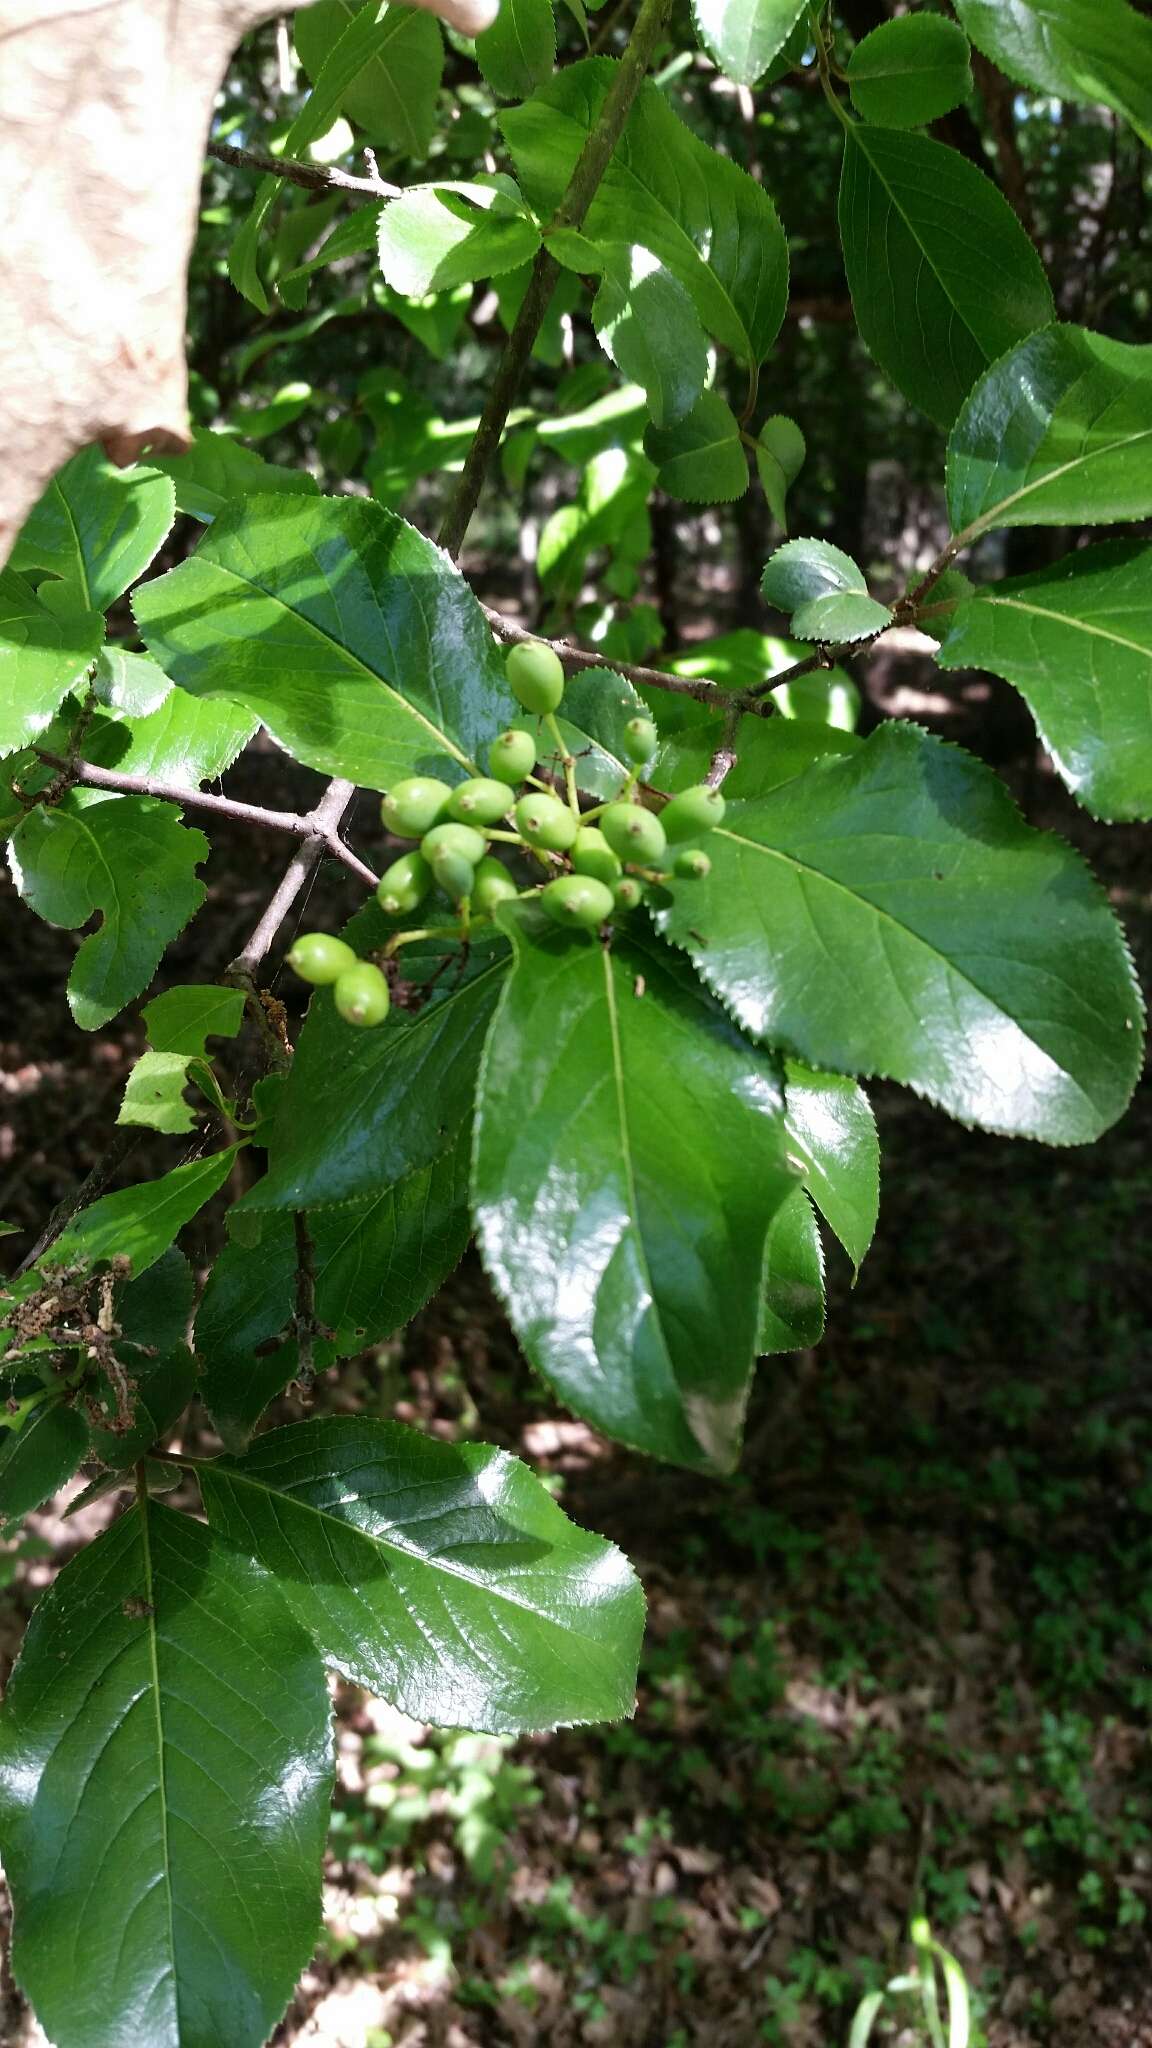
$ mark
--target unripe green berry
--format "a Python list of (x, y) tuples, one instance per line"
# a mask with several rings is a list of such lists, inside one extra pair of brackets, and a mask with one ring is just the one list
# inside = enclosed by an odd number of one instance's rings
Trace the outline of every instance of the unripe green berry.
[(659, 737), (656, 725), (648, 718), (638, 716), (628, 721), (624, 729), (623, 742), (624, 751), (630, 761), (639, 766), (649, 760), (657, 748)]
[(596, 826), (585, 826), (578, 830), (571, 852), (572, 866), (577, 873), (595, 878), (610, 888), (621, 876), (621, 862), (610, 847), (602, 832)]
[(700, 783), (674, 796), (661, 813), (661, 821), (668, 841), (674, 843), (697, 836), (719, 825), (725, 813), (725, 800), (720, 791)]
[(457, 904), (472, 896), (475, 880), (475, 869), (472, 863), (461, 854), (449, 847), (442, 847), (433, 857), (432, 868), (437, 884), (450, 899)]
[(564, 852), (573, 846), (579, 828), (576, 817), (569, 807), (548, 792), (532, 792), (520, 799), (515, 808), (515, 820), (517, 828), (524, 840), (533, 847), (549, 851)]
[(368, 962), (358, 961), (339, 976), (333, 991), (336, 1008), (347, 1023), (360, 1027), (372, 1027), (383, 1021), (390, 1007), (390, 993), (386, 979), (377, 967)]
[(326, 986), (335, 983), (340, 975), (356, 964), (357, 957), (353, 949), (339, 938), (323, 933), (310, 933), (299, 936), (287, 956), (287, 963), (300, 978), (315, 986)]
[(628, 911), (636, 908), (642, 902), (644, 894), (643, 884), (634, 876), (624, 876), (615, 884), (614, 895), (615, 907), (621, 911)]
[(666, 837), (661, 820), (638, 804), (616, 803), (609, 806), (601, 816), (601, 829), (612, 850), (623, 860), (646, 865), (658, 862), (665, 853)]
[(478, 777), (468, 779), (453, 789), (448, 809), (450, 817), (475, 826), (493, 826), (506, 816), (511, 807), (511, 799), (507, 785), (500, 780)]
[(503, 865), (493, 857), (489, 856), (482, 861), (475, 872), (475, 880), (472, 892), (472, 906), (478, 913), (491, 916), (501, 902), (512, 900), (519, 894), (516, 883)]
[(434, 881), (430, 865), (419, 851), (411, 851), (401, 856), (386, 870), (377, 887), (377, 901), (384, 915), (390, 918), (402, 917), (415, 910), (429, 892)]
[(542, 891), (541, 902), (550, 917), (558, 924), (572, 928), (595, 929), (610, 916), (614, 906), (613, 892), (603, 883), (590, 876), (568, 874), (550, 882)]
[(562, 663), (552, 648), (541, 642), (529, 641), (512, 646), (506, 655), (505, 668), (509, 687), (519, 703), (528, 711), (543, 714), (556, 711), (562, 699), (565, 679)]
[(381, 799), (381, 816), (386, 829), (402, 837), (420, 839), (445, 816), (452, 793), (450, 786), (435, 778), (411, 777), (397, 782)]
[(449, 851), (476, 867), (487, 851), (487, 841), (482, 833), (471, 826), (456, 822), (446, 822), (436, 826), (423, 837), (420, 852), (435, 868), (437, 857)]
[(677, 877), (685, 879), (704, 879), (711, 871), (712, 864), (708, 855), (698, 848), (685, 848), (674, 859), (674, 872)]
[(489, 774), (509, 786), (515, 786), (524, 781), (536, 765), (537, 747), (533, 734), (511, 727), (498, 737), (489, 748)]

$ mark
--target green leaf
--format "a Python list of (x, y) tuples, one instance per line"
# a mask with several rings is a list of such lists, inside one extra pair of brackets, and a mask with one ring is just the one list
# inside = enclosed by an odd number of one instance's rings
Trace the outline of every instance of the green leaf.
[[(647, 82), (641, 89), (582, 228), (592, 241), (641, 244), (659, 258), (688, 290), (704, 328), (743, 361), (754, 366), (766, 358), (783, 319), (787, 295), (787, 245), (773, 204), (761, 187), (729, 159), (719, 156), (680, 122), (657, 87)], [(520, 107), (503, 112), (501, 121), (524, 193), (540, 219), (552, 218), (617, 71), (614, 61), (597, 57), (568, 66)]]
[[(390, 8), (373, 0), (352, 14), (319, 68), (312, 92), (283, 136), (282, 151), (287, 158), (306, 156), (309, 147), (330, 129), (347, 91), (362, 74), (366, 65), (403, 30), (406, 8)], [(270, 175), (260, 180), (250, 212), (236, 235), (229, 254), (229, 273), (238, 291), (265, 314), (270, 307), (258, 269), (258, 255), (263, 227), (282, 187), (278, 177)]]
[(552, 73), (556, 56), (556, 26), (552, 0), (502, 0), (495, 21), (475, 39), (476, 59), (485, 78), (499, 96), (510, 99), (524, 99)]
[(1078, 327), (1060, 325), (1035, 335), (994, 365), (973, 391), (950, 437), (947, 466), (948, 508), (955, 532), (967, 541), (996, 526), (1094, 524), (1147, 517), (1152, 509), (1152, 347), (1123, 344)]
[(187, 453), (158, 460), (157, 465), (174, 483), (177, 510), (209, 524), (232, 498), (275, 492), (303, 495), (318, 495), (318, 482), (307, 470), (288, 468), (273, 464), (229, 434), (197, 426), (192, 431), (193, 446)]
[(693, 0), (693, 17), (699, 39), (720, 70), (738, 84), (754, 86), (783, 49), (806, 11), (805, 0)]
[(641, 246), (613, 244), (603, 251), (603, 280), (592, 306), (593, 324), (604, 350), (625, 376), (644, 389), (651, 418), (657, 428), (682, 418), (700, 399), (708, 369), (708, 344), (688, 291), (659, 260)]
[(961, 104), (973, 90), (968, 39), (955, 23), (942, 16), (918, 13), (883, 22), (855, 46), (846, 69), (853, 103), (863, 119), (890, 128), (921, 127)]
[(811, 1203), (802, 1187), (793, 1191), (772, 1219), (765, 1252), (763, 1291), (757, 1349), (762, 1356), (809, 1348), (820, 1341), (825, 1319), (824, 1256), (819, 1228)]
[(803, 466), (807, 451), (804, 437), (798, 426), (786, 416), (774, 415), (764, 422), (757, 437), (755, 452), (757, 469), (769, 508), (778, 525), (787, 530), (786, 501), (788, 492)]
[[(443, 42), (437, 20), (414, 8), (398, 5), (374, 8), (380, 24), (371, 54), (343, 92), (339, 103), (346, 114), (362, 126), (370, 139), (411, 157), (424, 158), (434, 134), (440, 83), (444, 64)], [(326, 60), (356, 11), (372, 13), (357, 0), (321, 0), (295, 14), (292, 29), (301, 64), (316, 81)]]
[(979, 590), (952, 613), (938, 660), (943, 668), (982, 668), (1004, 677), (1023, 693), (1061, 777), (1086, 808), (1104, 819), (1145, 819), (1152, 816), (1152, 549), (1147, 542), (1119, 541), (1088, 547), (1039, 572)]
[(875, 1124), (868, 1098), (855, 1082), (841, 1075), (815, 1072), (794, 1060), (785, 1061), (786, 1118), (789, 1147), (803, 1163), (806, 1189), (858, 1271), (874, 1235), (879, 1205), (879, 1147)]
[(636, 1666), (644, 1619), (644, 1597), (628, 1562), (615, 1547), (571, 1524), (538, 1480), (508, 1452), (477, 1444), (448, 1444), (397, 1424), (350, 1417), (307, 1422), (263, 1435), (243, 1460), (219, 1460), (202, 1470), (201, 1482), (211, 1526), (261, 1560), (326, 1662), (415, 1718), (444, 1726), (512, 1733), (623, 1717), (633, 1710)]
[(511, 270), (532, 258), (540, 244), (539, 230), (526, 213), (508, 179), (498, 187), (477, 182), (438, 183), (412, 187), (382, 208), (379, 223), (379, 257), (386, 284), (403, 294), (418, 297)]
[(146, 1050), (136, 1061), (128, 1077), (116, 1121), (119, 1125), (148, 1127), (167, 1134), (190, 1132), (195, 1126), (195, 1114), (184, 1093), (195, 1061), (185, 1055)]
[[(740, 720), (734, 739), (737, 760), (724, 782), (725, 798), (747, 798), (762, 795), (812, 768), (817, 762), (851, 753), (860, 745), (854, 734), (823, 723), (749, 714)], [(648, 692), (649, 704), (660, 723), (661, 749), (648, 775), (655, 786), (672, 794), (703, 781), (716, 750), (731, 739), (723, 712), (685, 699), (670, 700), (663, 692)]]
[(29, 812), (11, 836), (10, 857), (13, 878), (24, 903), (47, 922), (70, 930), (84, 925), (95, 912), (102, 912), (102, 924), (79, 945), (69, 978), (67, 1000), (80, 1028), (94, 1031), (124, 1008), (150, 981), (164, 951), (204, 901), (206, 890), (193, 871), (210, 851), (203, 833), (184, 827), (174, 806), (141, 797), (111, 797), (76, 789), (51, 808), (39, 807)]
[[(83, 739), (84, 758), (118, 772), (151, 778), (168, 785), (193, 789), (221, 775), (235, 760), (258, 729), (259, 719), (241, 706), (216, 699), (199, 701), (164, 680), (168, 691), (156, 708), (142, 717), (102, 717), (90, 722)], [(157, 667), (136, 657), (137, 667)]]
[(478, 1097), (473, 1189), (480, 1248), (527, 1356), (573, 1411), (631, 1447), (702, 1470), (730, 1470), (735, 1463), (755, 1350), (758, 1288), (768, 1224), (793, 1183), (783, 1155), (782, 1105), (774, 1064), (741, 1038), (670, 954), (618, 934), (609, 950), (595, 940), (556, 932), (533, 907), (505, 913), (516, 951), (515, 967), (490, 1027)]
[(204, 1054), (208, 1037), (235, 1037), (243, 1020), (244, 996), (240, 990), (212, 985), (186, 985), (172, 988), (150, 1002), (142, 1012), (150, 1045), (158, 1052), (185, 1054)]
[(0, 1436), (0, 1535), (10, 1535), (13, 1525), (61, 1489), (73, 1475), (88, 1449), (88, 1430), (81, 1416), (70, 1406), (51, 1396), (30, 1413), (19, 1430), (5, 1430)]
[(468, 585), (443, 552), (401, 519), (372, 502), (348, 498), (305, 500), (256, 498), (222, 513), (192, 558), (138, 590), (135, 607), (142, 634), (175, 682), (195, 696), (231, 698), (262, 719), (278, 743), (306, 764), (381, 790), (402, 776), (461, 768), (472, 774), (485, 745), (517, 714), (487, 623)]
[(791, 629), (800, 640), (848, 641), (870, 637), (891, 623), (892, 611), (869, 597), (863, 572), (847, 554), (829, 543), (813, 539), (796, 539), (781, 546), (771, 557), (762, 574), (761, 589), (766, 602), (792, 614)]
[[(318, 1320), (333, 1332), (332, 1338), (315, 1340), (314, 1366), (361, 1351), (403, 1327), (436, 1292), (463, 1254), (471, 1229), (468, 1201), (470, 1130), (465, 1125), (448, 1151), (374, 1195), (309, 1214)], [(258, 1246), (229, 1243), (216, 1260), (197, 1314), (195, 1342), (203, 1370), (199, 1390), (228, 1448), (241, 1449), (266, 1406), (298, 1372), (298, 1353), (290, 1325), (295, 1303), (297, 1248), (293, 1216), (285, 1211), (265, 1215)]]
[(957, 0), (957, 10), (972, 40), (1012, 78), (1060, 98), (1108, 105), (1129, 122), (1146, 145), (1152, 146), (1152, 24), (1124, 0)]
[(1028, 334), (1054, 319), (1054, 301), (1039, 258), (1011, 207), (986, 175), (954, 150), (920, 134), (848, 124), (838, 213), (846, 273), (861, 337), (883, 371), (911, 403), (942, 427), (951, 425), (971, 387), (988, 365)]
[(44, 734), (70, 689), (79, 682), (101, 649), (105, 622), (99, 613), (77, 607), (61, 613), (50, 611), (23, 578), (9, 569), (0, 571), (0, 756), (14, 752)]
[[(302, 1209), (381, 1193), (440, 1156), (469, 1122), (483, 1036), (507, 966), (507, 948), (499, 933), (476, 935), (464, 973), (441, 973), (420, 1008), (405, 1010), (395, 1004), (383, 1025), (373, 1031), (358, 1031), (340, 1019), (328, 990), (314, 995), (267, 1142), (269, 1172), (236, 1206), (237, 1213), (279, 1208)], [(404, 948), (405, 974), (415, 986), (430, 979), (443, 964), (443, 949), (433, 941)], [(357, 943), (366, 951), (390, 929), (373, 909), (359, 925)]]
[(158, 709), (172, 691), (172, 685), (157, 664), (148, 657), (116, 646), (104, 645), (98, 654), (92, 681), (92, 696), (101, 708), (113, 717), (134, 718), (146, 717)]
[(160, 1259), (180, 1231), (222, 1186), (232, 1168), (238, 1147), (234, 1146), (176, 1168), (164, 1175), (102, 1197), (79, 1214), (37, 1263), (40, 1271), (82, 1262), (94, 1266), (117, 1257), (127, 1259), (134, 1281)]
[(132, 1510), (67, 1565), (37, 1609), (11, 1680), (0, 1725), (0, 1838), (14, 1905), (14, 1972), (58, 2048), (100, 2048), (131, 2039), (159, 2048), (258, 2048), (275, 2024), (317, 1937), (320, 1865), (333, 1780), (327, 1692), (320, 1660), (268, 1578), (194, 1520), (150, 1501)]
[(156, 467), (137, 465), (124, 469), (114, 466), (94, 444), (74, 456), (57, 474), (29, 516), (13, 548), (9, 566), (18, 571), (44, 570), (72, 584), (85, 610), (104, 612), (148, 567), (173, 524), (175, 505), (172, 485)]
[(737, 422), (729, 406), (716, 391), (705, 392), (688, 413), (668, 426), (650, 426), (644, 436), (645, 452), (658, 468), (657, 484), (671, 496), (692, 503), (726, 502), (741, 496), (748, 487), (748, 468)]
[(724, 823), (708, 836), (712, 873), (703, 882), (669, 883), (673, 907), (656, 912), (657, 926), (686, 950), (745, 1030), (820, 1069), (886, 1076), (916, 1089), (960, 1119), (997, 1131), (1060, 1143), (1088, 1143), (1122, 1114), (1140, 1068), (1141, 1006), (1122, 935), (1098, 886), (1065, 842), (1025, 826), (1002, 785), (982, 764), (909, 726), (890, 722), (844, 761), (824, 763), (764, 798), (730, 805)]

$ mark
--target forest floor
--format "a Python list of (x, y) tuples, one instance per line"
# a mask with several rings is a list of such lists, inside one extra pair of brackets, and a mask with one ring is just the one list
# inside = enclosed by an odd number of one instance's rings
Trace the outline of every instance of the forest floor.
[[(1053, 1153), (964, 1131), (897, 1090), (874, 1091), (884, 1153), (880, 1231), (857, 1285), (831, 1250), (829, 1335), (819, 1349), (761, 1365), (740, 1477), (720, 1484), (643, 1463), (569, 1419), (527, 1372), (473, 1258), (403, 1335), (315, 1388), (313, 1408), (354, 1407), (512, 1446), (551, 1477), (564, 1508), (629, 1551), (646, 1585), (651, 1619), (632, 1722), (511, 1743), (419, 1729), (348, 1687), (338, 1693), (340, 1782), (325, 1887), (326, 1935), (275, 2043), (286, 2048), (737, 2048), (845, 2048), (860, 1996), (909, 1965), (908, 1919), (921, 1910), (963, 1967), (986, 2048), (1152, 2048), (1152, 1387), (1146, 1323), (1152, 1284), (1152, 1095), (1089, 1152)], [(6, 895), (5, 954), (13, 970), (0, 1027), (0, 1214), (34, 1231), (101, 1152), (140, 1032), (134, 1020), (77, 1048), (61, 991), (74, 940), (30, 919)], [(282, 850), (222, 842), (211, 866), (212, 901), (171, 963), (172, 978), (208, 979), (223, 966), (269, 891)], [(1031, 814), (1076, 838), (1111, 889), (1146, 971), (1152, 958), (1152, 870), (1146, 836), (1095, 827), (1042, 781)], [(43, 1513), (0, 1561), (0, 1652), (8, 1662), (33, 1599), (76, 1527)], [(927, 2048), (913, 2001), (886, 2004), (872, 2040)], [(2, 2048), (37, 2040), (9, 1986)], [(153, 1163), (148, 1137), (120, 1174), (133, 1181)]]

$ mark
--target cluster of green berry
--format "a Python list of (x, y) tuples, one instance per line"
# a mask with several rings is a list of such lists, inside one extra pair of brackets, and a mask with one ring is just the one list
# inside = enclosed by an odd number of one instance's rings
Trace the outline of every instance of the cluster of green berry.
[[(629, 797), (659, 741), (652, 719), (638, 715), (626, 724), (622, 741), (633, 771), (619, 798), (581, 812), (573, 769), (556, 718), (566, 684), (563, 667), (554, 650), (539, 641), (514, 645), (506, 657), (506, 679), (519, 704), (547, 725), (565, 770), (566, 802), (535, 776), (539, 747), (533, 733), (513, 727), (489, 747), (488, 772), (452, 786), (432, 777), (408, 777), (395, 784), (382, 798), (382, 820), (391, 833), (420, 843), (391, 864), (378, 885), (377, 901), (388, 919), (408, 918), (436, 888), (456, 907), (464, 933), (473, 918), (491, 918), (503, 901), (531, 894), (560, 926), (591, 931), (642, 901), (646, 883), (707, 876), (711, 863), (700, 847), (685, 845), (721, 823), (725, 806), (721, 792), (703, 784), (679, 793), (657, 814)], [(344, 942), (320, 933), (298, 939), (287, 960), (302, 978), (317, 985), (332, 985), (337, 1009), (351, 1024), (377, 1024), (389, 1009), (388, 983), (378, 967), (359, 960)], [(545, 882), (523, 889), (489, 849), (493, 840), (508, 842), (551, 867), (565, 867)], [(389, 952), (405, 940), (426, 934), (406, 933), (390, 942)], [(661, 867), (672, 848), (670, 869)]]

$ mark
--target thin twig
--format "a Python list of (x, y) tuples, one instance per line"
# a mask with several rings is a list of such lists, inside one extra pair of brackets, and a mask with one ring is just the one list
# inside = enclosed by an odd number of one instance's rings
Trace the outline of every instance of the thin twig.
[(706, 679), (681, 678), (656, 669), (618, 661), (592, 650), (575, 647), (564, 641), (550, 640), (531, 632), (488, 606), (482, 606), (485, 615), (498, 638), (511, 644), (536, 643), (540, 642), (552, 648), (569, 672), (589, 667), (608, 669), (637, 685), (654, 687), (693, 697), (698, 701), (713, 704), (719, 700), (729, 701), (726, 693), (721, 693), (715, 683)]
[[(528, 288), (502, 356), (461, 475), (438, 534), (441, 547), (456, 557), (478, 502), (491, 458), (497, 448), (559, 274), (559, 267), (545, 245), (536, 255)], [(581, 227), (610, 161), (644, 77), (667, 16), (672, 0), (642, 0), (636, 24), (595, 124), (585, 142), (549, 229)]]
[(330, 783), (309, 819), (310, 829), (243, 950), (230, 965), (227, 973), (251, 977), (270, 951), (279, 928), (327, 849), (355, 793), (355, 784), (337, 778)]
[(400, 197), (401, 188), (382, 180), (377, 174), (363, 178), (337, 168), (279, 157), (269, 153), (238, 147), (224, 142), (210, 141), (207, 146), (207, 154), (221, 163), (276, 176), (309, 190), (327, 192), (334, 190), (353, 192), (380, 200)]
[(294, 1328), (297, 1346), (297, 1379), (305, 1388), (310, 1386), (314, 1376), (314, 1346), (317, 1333), (315, 1255), (306, 1212), (296, 1211), (293, 1218), (296, 1250), (296, 1290)]
[(84, 761), (72, 761), (44, 749), (36, 749), (39, 758), (47, 765), (63, 772), (70, 782), (130, 795), (140, 795), (227, 817), (238, 823), (286, 833), (305, 840), (320, 839), (323, 849), (339, 860), (369, 886), (374, 888), (379, 877), (341, 841), (335, 827), (320, 826), (323, 801), (309, 814), (280, 811), (254, 805), (192, 787), (167, 784), (155, 778), (118, 773)]

